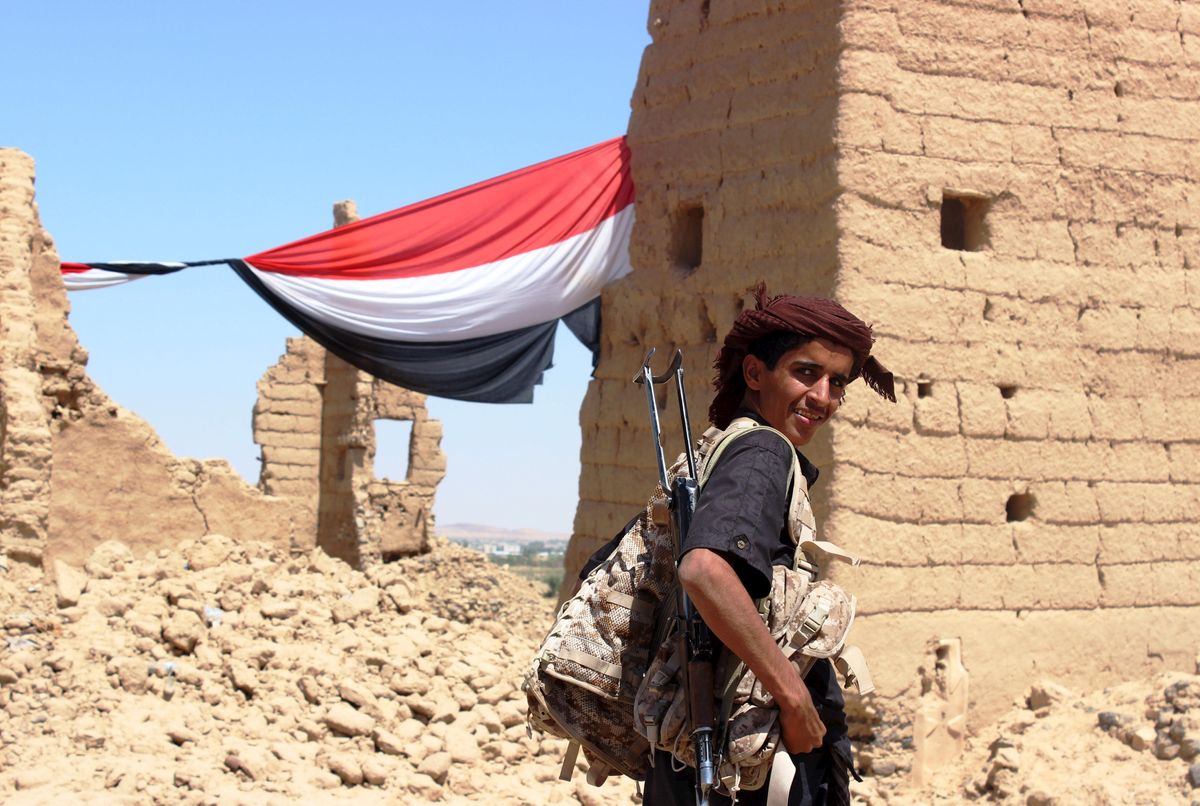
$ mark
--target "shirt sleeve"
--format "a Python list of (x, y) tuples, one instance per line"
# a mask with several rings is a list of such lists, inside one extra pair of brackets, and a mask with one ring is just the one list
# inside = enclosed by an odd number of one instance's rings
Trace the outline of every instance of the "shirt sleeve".
[(788, 475), (792, 464), (791, 447), (767, 430), (748, 434), (735, 440), (720, 457), (707, 483), (701, 491), (688, 536), (683, 547), (684, 554), (696, 548), (705, 548), (719, 553), (731, 564), (751, 597), (758, 598), (769, 594), (772, 580), (772, 556), (786, 522), (788, 503)]

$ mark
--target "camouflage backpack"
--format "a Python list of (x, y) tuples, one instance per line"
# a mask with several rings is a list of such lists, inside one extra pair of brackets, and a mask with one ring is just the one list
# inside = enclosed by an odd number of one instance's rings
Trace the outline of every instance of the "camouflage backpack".
[[(855, 598), (839, 586), (803, 570), (778, 566), (774, 567), (771, 595), (760, 602), (760, 613), (777, 644), (803, 678), (818, 659), (830, 659), (861, 695), (874, 689), (861, 650), (844, 644), (855, 616)], [(780, 744), (779, 713), (772, 696), (732, 653), (724, 652), (714, 678), (722, 683), (714, 693), (716, 704), (717, 746), (720, 750), (718, 775), (723, 791), (735, 798), (738, 791), (760, 789), (769, 779), (774, 755)], [(693, 749), (685, 727), (687, 704), (680, 673), (682, 665), (680, 642), (669, 637), (660, 647), (635, 698), (634, 728), (654, 746), (669, 752), (684, 765), (695, 767)]]
[[(617, 537), (611, 553), (587, 575), (576, 594), (562, 605), (524, 680), (530, 728), (572, 741), (560, 775), (569, 780), (580, 746), (590, 761), (588, 781), (598, 786), (613, 771), (641, 781), (646, 779), (653, 757), (652, 745), (674, 752), (684, 763), (688, 762), (686, 737), (678, 737), (687, 712), (675, 674), (680, 664), (672, 655), (678, 641), (668, 640), (674, 612), (677, 555), (664, 491), (658, 486), (644, 509)], [(739, 759), (749, 744), (756, 745), (750, 754), (765, 759), (767, 770), (779, 736), (761, 715), (743, 717), (749, 703), (771, 706), (769, 697), (729, 652), (724, 654), (716, 679), (724, 681), (718, 711), (723, 726), (729, 716), (728, 748), (716, 745), (723, 758), (735, 758), (731, 768), (743, 789), (754, 787), (740, 768), (752, 766)], [(803, 475), (795, 458), (791, 470), (792, 490), (788, 520), (790, 534), (797, 544), (795, 579), (814, 580), (821, 562), (831, 557), (854, 560), (832, 544), (816, 540), (815, 523)], [(742, 417), (723, 431), (711, 427), (697, 443), (698, 483), (702, 491), (720, 455), (734, 440), (756, 428), (766, 428), (786, 440), (783, 434)], [(803, 608), (792, 587), (775, 585), (781, 598), (778, 608), (773, 605), (777, 591), (758, 604), (763, 615), (777, 610), (784, 621)], [(809, 637), (819, 634), (826, 620), (831, 634), (836, 623), (846, 622), (837, 650), (853, 616), (853, 599), (843, 593), (837, 618), (825, 619)], [(668, 471), (670, 480), (688, 471), (682, 454)], [(762, 723), (767, 733), (761, 741), (741, 739), (743, 734), (758, 736), (749, 726)], [(646, 729), (646, 715), (659, 715), (658, 732)], [(790, 642), (799, 633), (780, 628)], [(841, 589), (824, 581), (815, 587)], [(850, 618), (843, 617), (848, 602)]]

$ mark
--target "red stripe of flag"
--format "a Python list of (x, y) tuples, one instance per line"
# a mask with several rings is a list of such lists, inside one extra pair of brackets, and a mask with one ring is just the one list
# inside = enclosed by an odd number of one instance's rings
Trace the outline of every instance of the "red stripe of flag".
[(245, 260), (258, 269), (287, 275), (352, 280), (412, 277), (444, 273), (475, 267), (555, 244), (592, 229), (635, 201), (627, 146), (623, 136), (477, 184), (251, 256)]

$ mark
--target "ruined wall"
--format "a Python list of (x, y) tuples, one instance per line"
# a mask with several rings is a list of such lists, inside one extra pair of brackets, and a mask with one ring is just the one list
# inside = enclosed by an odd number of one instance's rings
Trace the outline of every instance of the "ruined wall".
[[(425, 395), (382, 382), (348, 364), (307, 337), (289, 339), (286, 353), (261, 379), (254, 423), (255, 441), (262, 446), (262, 487), (269, 493), (289, 496), (304, 504), (308, 518), (300, 551), (316, 546), (356, 567), (425, 551), (433, 532), (433, 506), (436, 489), (445, 473), (446, 459), (440, 448), (441, 424), (428, 416)], [(406, 479), (379, 479), (374, 476), (375, 422), (382, 419), (412, 421)], [(335, 227), (359, 220), (353, 201), (342, 201), (334, 205)]]
[[(770, 14), (748, 3), (652, 2), (649, 26), (653, 41), (643, 55), (628, 134), (638, 202), (630, 253), (635, 272), (602, 295), (602, 356), (580, 412), (583, 433), (580, 503), (566, 563), (570, 575), (644, 503), (657, 475), (644, 392), (631, 382), (649, 346), (658, 348), (656, 368), (662, 371), (676, 346), (683, 349), (693, 431), (706, 429), (712, 366), (719, 344), (757, 282), (765, 279), (769, 288), (821, 294), (831, 293), (836, 266), (836, 227), (833, 205), (838, 189), (833, 137), (837, 9), (816, 0)], [(670, 459), (682, 449), (674, 391), (663, 414)], [(821, 441), (808, 452), (819, 465), (827, 465), (828, 441)]]
[(253, 414), (253, 438), (261, 449), (261, 468), (259, 484), (265, 493), (294, 500), (297, 504), (298, 527), (296, 531), (294, 548), (299, 551), (311, 550), (316, 544), (320, 488), (318, 477), (321, 460), (322, 428), (322, 392), (325, 382), (325, 350), (306, 336), (287, 339), (285, 352), (277, 363), (268, 369), (257, 384), (258, 393)]
[(427, 550), (434, 531), (433, 508), (435, 492), (446, 471), (446, 455), (441, 451), (442, 423), (428, 416), (424, 395), (373, 379), (370, 414), (373, 422), (383, 419), (412, 421), (406, 478), (397, 480), (375, 477), (373, 467), (375, 452), (374, 439), (368, 453), (363, 492), (360, 496), (368, 547), (372, 557), (378, 556), (385, 561)]
[(372, 436), (371, 425), (358, 412), (359, 402), (369, 391), (369, 378), (360, 379), (358, 370), (334, 355), (325, 352), (324, 363), (323, 413), (319, 434), (322, 447), (319, 471), (319, 502), (317, 542), (331, 554), (353, 565), (359, 565), (359, 528), (354, 519), (357, 502), (355, 479), (365, 473), (366, 455)]
[(217, 531), (235, 539), (288, 540), (294, 527), (288, 503), (246, 485), (225, 462), (181, 459), (170, 453), (148, 424), (107, 397), (85, 374), (87, 356), (67, 322), (68, 304), (53, 243), (41, 227), (33, 200), (34, 168), (33, 159), (13, 149), (0, 149), (0, 282), (4, 291), (0, 311), (0, 394), (4, 400), (0, 442), (0, 549), (10, 555), (47, 563), (54, 558), (79, 563), (103, 540), (119, 539), (140, 553), (162, 546), (164, 540), (179, 541)]
[[(321, 425), (320, 504), (317, 542), (331, 554), (357, 566), (427, 551), (433, 531), (433, 505), (436, 488), (445, 473), (446, 459), (440, 448), (441, 423), (428, 417), (425, 395), (382, 382), (331, 354), (325, 354), (324, 417)], [(383, 419), (412, 421), (406, 478), (397, 480), (375, 478), (376, 422)]]
[[(307, 338), (289, 339), (286, 354), (259, 380), (253, 436), (262, 449), (260, 487), (248, 486), (224, 460), (200, 461), (173, 456), (147, 422), (111, 401), (86, 375), (87, 356), (68, 323), (69, 306), (53, 244), (40, 225), (34, 204), (34, 160), (14, 149), (0, 150), (0, 436), (0, 553), (49, 566), (55, 558), (79, 565), (103, 540), (118, 539), (140, 555), (215, 532), (236, 540), (276, 541), (297, 553), (319, 546), (357, 566), (425, 551), (431, 534), (434, 492), (445, 470), (440, 423), (428, 417), (422, 395), (381, 383), (347, 365)], [(407, 479), (394, 481), (373, 478), (374, 424), (377, 419), (413, 420)]]
[(35, 247), (40, 249), (41, 231), (33, 204), (33, 159), (13, 149), (0, 149), (0, 549), (12, 555), (40, 559), (47, 528), (49, 505), (49, 465), (52, 448), (52, 432), (42, 401), (42, 379), (37, 370), (36, 312), (30, 271)]
[(1081, 686), (1097, 686), (1164, 668), (1190, 669), (1200, 637), (1200, 281), (1195, 268), (1200, 257), (1200, 3), (942, 3), (846, 3), (838, 119), (839, 299), (877, 326), (880, 354), (905, 380), (898, 408), (855, 397), (833, 430), (836, 465), (829, 536), (870, 556), (872, 564), (850, 574), (863, 607), (857, 639), (869, 644), (883, 691), (904, 690), (934, 639), (961, 636), (977, 712), (982, 720), (1043, 675)]
[[(858, 594), (863, 617), (855, 628), (881, 685), (876, 711), (903, 730), (935, 658), (930, 642), (959, 637), (971, 682), (972, 720), (986, 721), (1042, 675), (1082, 688), (1189, 664), (1200, 642), (1200, 550), (1196, 549), (1200, 508), (1200, 284), (1196, 280), (1200, 162), (1200, 3), (935, 2), (753, 3), (660, 0), (650, 5), (650, 44), (633, 97), (630, 139), (639, 198), (630, 278), (604, 295), (604, 352), (582, 412), (584, 470), (568, 572), (642, 502), (653, 477), (643, 399), (629, 382), (647, 345), (683, 345), (690, 359), (694, 422), (704, 423), (710, 358), (751, 285), (764, 278), (772, 289), (831, 294), (878, 327), (878, 356), (898, 374), (899, 405), (885, 404), (857, 383), (822, 441), (806, 450), (825, 470), (815, 491), (827, 536), (865, 555), (867, 565), (836, 574)], [(688, 209), (703, 205), (701, 248), (688, 247)]]

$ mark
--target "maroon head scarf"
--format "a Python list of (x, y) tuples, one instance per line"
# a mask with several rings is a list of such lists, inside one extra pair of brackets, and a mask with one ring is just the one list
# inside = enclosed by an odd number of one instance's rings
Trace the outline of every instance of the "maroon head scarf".
[(754, 309), (743, 311), (735, 321), (714, 364), (716, 375), (714, 379), (715, 395), (709, 410), (709, 420), (719, 428), (727, 427), (744, 396), (746, 388), (743, 376), (743, 361), (751, 344), (758, 339), (769, 334), (782, 331), (817, 338), (824, 338), (849, 349), (855, 357), (850, 381), (861, 376), (870, 388), (889, 401), (895, 402), (893, 375), (870, 354), (874, 339), (871, 328), (833, 300), (817, 297), (783, 295), (767, 299), (765, 285), (760, 284), (755, 291), (756, 305)]

